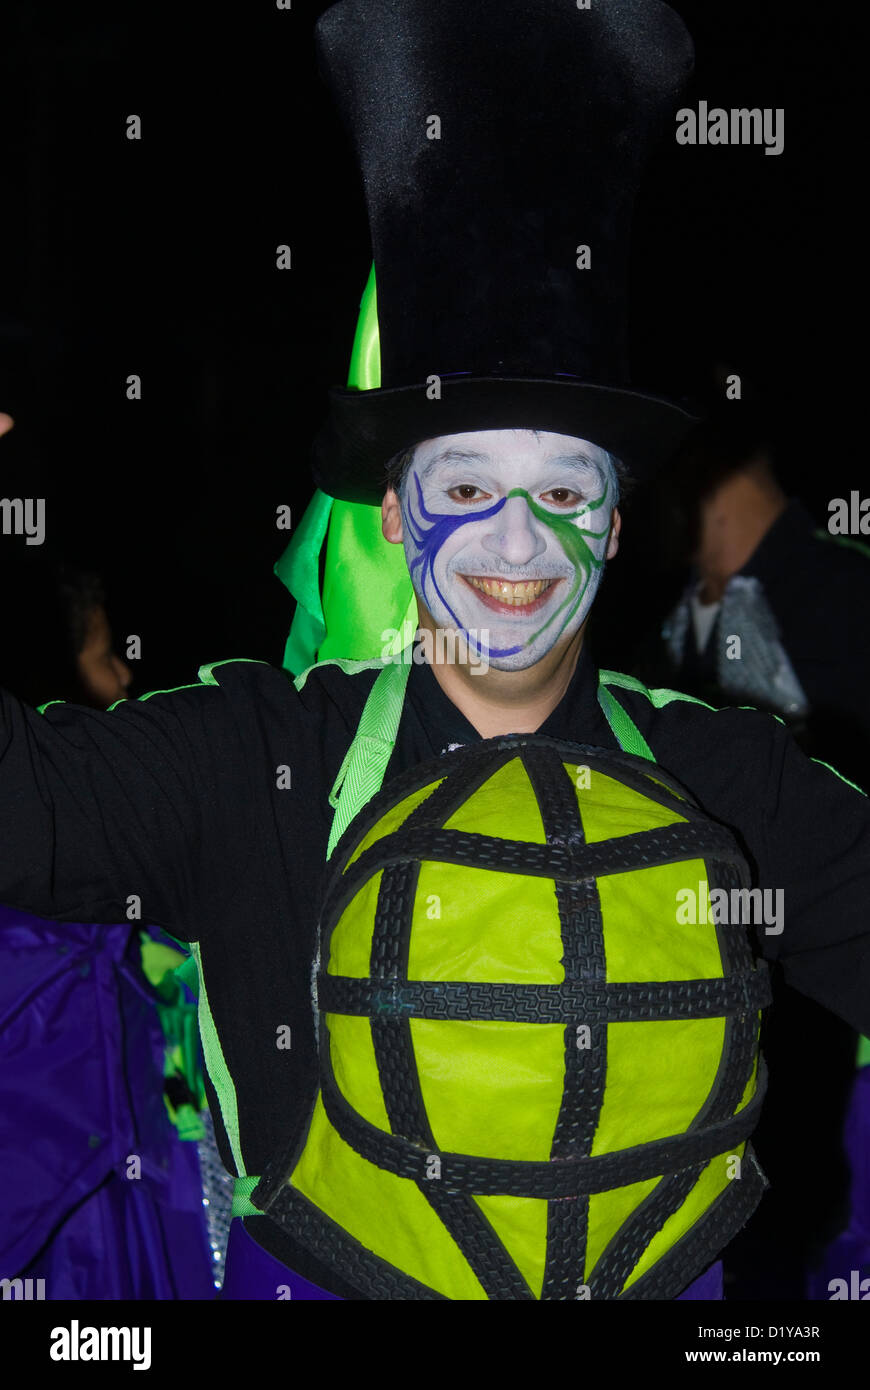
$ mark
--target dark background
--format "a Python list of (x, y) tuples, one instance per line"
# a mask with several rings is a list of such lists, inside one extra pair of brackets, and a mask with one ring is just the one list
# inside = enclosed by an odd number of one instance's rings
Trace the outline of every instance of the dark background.
[[(78, 7), (5, 0), (0, 37), (0, 391), (17, 427), (0, 442), (0, 496), (45, 496), (50, 543), (103, 573), (115, 637), (139, 633), (144, 645), (131, 694), (193, 681), (199, 663), (238, 655), (281, 661), (293, 603), (271, 569), (290, 537), (275, 529), (275, 507), (287, 502), (298, 520), (311, 494), (306, 458), (331, 383), (343, 382), (370, 257), (361, 189), (341, 130), (314, 69), (312, 27), (326, 5), (294, 0), (290, 12), (273, 4)], [(770, 412), (783, 479), (826, 521), (828, 498), (867, 488), (858, 357), (863, 320), (857, 301), (865, 89), (858, 37), (844, 8), (792, 0), (675, 0), (697, 44), (696, 76), (684, 104), (785, 108), (785, 151), (774, 158), (758, 147), (663, 147), (639, 205), (634, 252), (634, 376), (639, 385), (681, 396), (704, 388), (714, 362), (729, 363)], [(628, 513), (618, 590), (645, 615), (657, 593), (655, 537), (644, 536), (643, 501)], [(0, 537), (8, 577), (42, 561), (20, 537)], [(2, 605), (28, 603), (28, 583), (5, 578)], [(126, 377), (142, 375), (143, 400), (126, 401)], [(293, 270), (275, 268), (276, 246), (292, 246)], [(126, 117), (142, 117), (142, 141), (125, 139)]]

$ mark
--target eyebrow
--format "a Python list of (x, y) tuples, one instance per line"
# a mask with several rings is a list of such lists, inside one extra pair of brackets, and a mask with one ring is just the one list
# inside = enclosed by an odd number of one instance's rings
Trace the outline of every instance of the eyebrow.
[[(486, 464), (492, 462), (490, 455), (474, 451), (446, 448), (435, 455), (427, 464), (419, 475), (421, 482), (440, 464), (452, 462), (465, 463), (479, 463)], [(575, 469), (593, 469), (601, 480), (605, 476), (601, 465), (582, 452), (575, 452), (569, 454), (559, 455), (547, 460), (545, 467), (569, 467)]]
[(461, 462), (484, 463), (489, 461), (489, 456), (478, 452), (450, 448), (446, 448), (435, 455), (425, 466), (419, 475), (422, 482), (439, 464), (451, 462)]

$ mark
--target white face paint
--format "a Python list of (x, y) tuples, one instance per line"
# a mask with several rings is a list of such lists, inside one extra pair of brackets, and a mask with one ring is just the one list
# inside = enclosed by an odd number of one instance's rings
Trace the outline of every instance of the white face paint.
[(617, 500), (617, 479), (608, 454), (591, 442), (570, 436), (521, 430), (468, 432), (429, 440), (419, 446), (400, 490), (404, 550), (415, 591), (439, 627), (462, 632), (471, 650), (497, 669), (520, 670), (536, 664), (561, 638), (575, 634), (586, 619), (600, 581), (608, 548), (612, 510)]

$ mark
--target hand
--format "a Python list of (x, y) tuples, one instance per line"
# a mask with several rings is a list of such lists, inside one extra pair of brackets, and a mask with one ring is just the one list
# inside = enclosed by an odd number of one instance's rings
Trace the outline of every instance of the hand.
[(6, 413), (0, 412), (0, 437), (11, 429), (14, 424), (13, 418)]

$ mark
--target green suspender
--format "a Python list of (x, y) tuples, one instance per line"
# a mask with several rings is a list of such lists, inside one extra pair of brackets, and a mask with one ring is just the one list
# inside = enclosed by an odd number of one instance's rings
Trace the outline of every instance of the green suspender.
[(396, 740), (410, 669), (409, 661), (387, 662), (377, 678), (364, 708), (356, 734), (348, 750), (329, 796), (329, 803), (335, 809), (327, 849), (327, 860), (331, 856), (336, 844), (354, 817), (380, 789)]
[(604, 684), (604, 676), (611, 674), (600, 672), (598, 699), (611, 730), (624, 752), (655, 761), (652, 751), (635, 724)]
[[(386, 663), (374, 684), (363, 711), (359, 725), (329, 796), (329, 803), (335, 810), (327, 851), (328, 860), (341, 836), (357, 814), (380, 789), (387, 766), (394, 747), (402, 711), (410, 667), (407, 661)], [(605, 685), (615, 673), (601, 671), (598, 698), (609, 725), (623, 751), (654, 761), (653, 753), (636, 726)], [(637, 688), (645, 693), (645, 689), (638, 681)], [(620, 683), (631, 679), (619, 676)]]
[[(342, 834), (357, 814), (379, 790), (395, 743), (402, 711), (410, 667), (408, 661), (386, 662), (375, 682), (367, 701), (354, 739), (348, 750), (329, 797), (329, 803), (335, 810), (327, 851), (329, 858)], [(610, 683), (627, 683), (631, 678), (619, 676), (617, 681), (611, 680), (617, 673), (601, 672), (598, 699), (609, 725), (623, 751), (654, 761), (653, 753), (632, 720), (606, 687)], [(636, 688), (646, 694), (645, 688), (637, 681)]]

